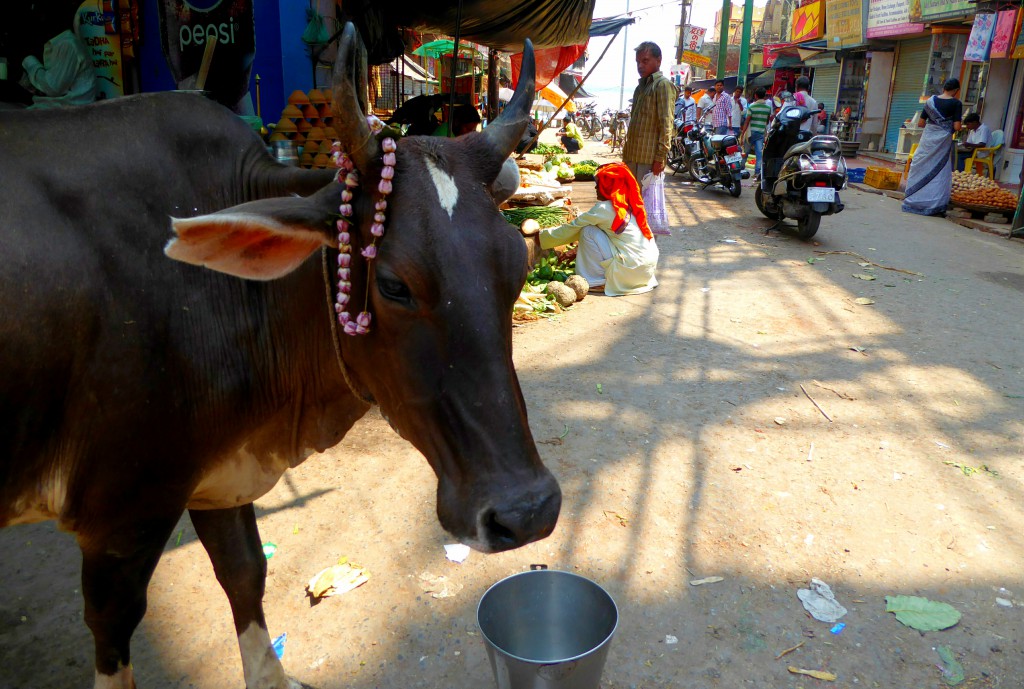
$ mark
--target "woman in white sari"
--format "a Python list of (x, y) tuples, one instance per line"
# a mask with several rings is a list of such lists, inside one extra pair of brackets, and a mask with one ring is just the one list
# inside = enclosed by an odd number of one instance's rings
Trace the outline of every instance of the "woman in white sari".
[(902, 211), (925, 215), (944, 215), (950, 199), (952, 176), (953, 134), (961, 128), (962, 104), (956, 97), (961, 85), (957, 79), (951, 77), (943, 84), (943, 94), (929, 98), (925, 103), (918, 126), (925, 128), (911, 163), (906, 186), (906, 194), (902, 207)]

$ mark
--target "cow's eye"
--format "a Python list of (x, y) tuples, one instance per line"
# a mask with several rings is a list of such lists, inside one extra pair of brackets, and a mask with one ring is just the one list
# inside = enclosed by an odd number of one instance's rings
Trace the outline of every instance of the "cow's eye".
[(403, 304), (407, 304), (411, 302), (412, 296), (408, 287), (399, 280), (392, 278), (378, 275), (376, 281), (379, 292), (386, 298)]

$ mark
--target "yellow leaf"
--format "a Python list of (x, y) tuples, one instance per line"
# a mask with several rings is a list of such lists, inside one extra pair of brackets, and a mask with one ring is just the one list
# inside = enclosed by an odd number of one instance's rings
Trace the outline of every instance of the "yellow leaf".
[(803, 675), (813, 677), (813, 678), (828, 681), (833, 681), (837, 679), (836, 675), (828, 672), (802, 669), (792, 666), (788, 666), (788, 671), (793, 674)]

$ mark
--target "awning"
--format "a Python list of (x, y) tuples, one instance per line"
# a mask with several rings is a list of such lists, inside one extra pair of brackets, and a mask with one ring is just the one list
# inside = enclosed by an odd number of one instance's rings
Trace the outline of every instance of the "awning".
[[(702, 90), (713, 87), (718, 80), (717, 78), (712, 78), (691, 82), (689, 85), (695, 90)], [(721, 79), (724, 83), (724, 90), (730, 92), (736, 88), (738, 81), (738, 76), (731, 76)], [(746, 86), (754, 85), (751, 81), (771, 70), (761, 71), (749, 73), (746, 78)]]
[[(571, 72), (564, 72), (558, 76), (558, 84), (562, 91), (568, 94), (573, 91), (582, 80), (582, 76)], [(584, 88), (580, 87), (576, 91), (573, 97), (582, 99), (593, 98), (595, 97), (588, 93)]]
[(616, 34), (623, 28), (635, 22), (635, 18), (629, 17), (613, 17), (615, 18), (594, 19), (590, 27), (589, 34), (591, 38), (595, 37), (612, 36)]
[(396, 73), (400, 73), (404, 68), (404, 77), (416, 81), (437, 83), (437, 80), (431, 75), (421, 66), (407, 56), (403, 54), (401, 61), (396, 60), (393, 64)]
[(575, 104), (571, 100), (567, 100), (567, 95), (553, 83), (550, 83), (538, 92), (541, 98), (553, 104), (557, 108), (565, 102), (564, 109), (569, 112), (576, 112)]

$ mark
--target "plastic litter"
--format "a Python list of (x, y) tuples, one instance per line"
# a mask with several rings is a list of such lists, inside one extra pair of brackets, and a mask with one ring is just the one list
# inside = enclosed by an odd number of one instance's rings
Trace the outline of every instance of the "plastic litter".
[(678, 643), (678, 638), (673, 635), (666, 635), (664, 640), (667, 645), (672, 645)]
[(838, 602), (828, 584), (816, 578), (812, 578), (809, 589), (798, 589), (797, 594), (807, 612), (817, 620), (833, 624), (847, 614), (848, 610)]
[(845, 629), (846, 625), (845, 623), (838, 623), (829, 630), (833, 635), (837, 635), (841, 634), (844, 629)]
[(278, 659), (283, 658), (287, 636), (286, 632), (281, 634), (281, 635), (272, 640), (272, 647)]
[(267, 542), (262, 545), (262, 549), (265, 557), (268, 561), (276, 552), (277, 548), (276, 544), (271, 542)]
[(466, 560), (470, 553), (470, 547), (463, 544), (446, 544), (444, 547), (447, 559), (460, 564)]

